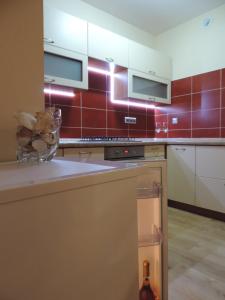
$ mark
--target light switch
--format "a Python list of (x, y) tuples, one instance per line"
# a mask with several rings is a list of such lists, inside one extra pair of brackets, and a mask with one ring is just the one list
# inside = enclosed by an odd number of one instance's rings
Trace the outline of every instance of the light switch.
[(172, 120), (172, 124), (174, 125), (178, 124), (178, 118), (177, 117), (173, 117)]

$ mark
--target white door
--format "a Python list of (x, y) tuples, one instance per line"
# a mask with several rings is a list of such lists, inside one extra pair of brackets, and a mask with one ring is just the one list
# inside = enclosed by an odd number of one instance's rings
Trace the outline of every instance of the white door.
[(116, 64), (121, 66), (128, 67), (128, 40), (125, 38), (110, 31), (104, 29), (95, 25), (88, 23), (88, 56), (102, 60), (110, 62), (114, 62)]
[(168, 169), (168, 199), (193, 205), (195, 205), (195, 146), (178, 146), (172, 145), (167, 147)]
[(49, 5), (44, 5), (44, 42), (61, 48), (77, 52), (84, 54), (87, 54), (87, 22), (64, 12), (54, 8)]
[(197, 206), (208, 209), (220, 212), (225, 213), (225, 180), (223, 179), (218, 179), (202, 177), (197, 177), (196, 184), (196, 200)]
[(225, 179), (225, 147), (223, 146), (198, 146), (196, 149), (196, 172), (198, 176), (217, 178)]
[(164, 78), (171, 79), (171, 73), (172, 69), (171, 64), (171, 59), (165, 55), (158, 51), (140, 44), (133, 41), (129, 41), (129, 68), (156, 76)]
[(196, 149), (196, 202), (198, 206), (208, 209), (220, 212), (225, 212), (225, 146), (198, 146)]

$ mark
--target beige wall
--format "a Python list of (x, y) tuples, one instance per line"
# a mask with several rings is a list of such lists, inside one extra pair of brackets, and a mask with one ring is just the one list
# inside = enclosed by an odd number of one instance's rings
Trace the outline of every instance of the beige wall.
[[(223, 5), (186, 23), (180, 25), (158, 36), (156, 40), (156, 47), (172, 57), (173, 61), (173, 79), (177, 79), (193, 75), (218, 69), (225, 67), (225, 5)], [(211, 17), (213, 20), (210, 26), (206, 28), (201, 24), (206, 17)]]
[(44, 0), (44, 2), (51, 4), (55, 7), (82, 19), (84, 19), (91, 23), (93, 23), (106, 29), (126, 37), (133, 40), (151, 47), (154, 47), (155, 41), (155, 37), (149, 33), (142, 30), (126, 22), (90, 5), (82, 1), (78, 0)]
[(16, 123), (13, 116), (16, 111), (25, 111), (34, 112), (43, 109), (44, 105), (44, 100), (42, 92), (43, 77), (43, 73), (42, 24), (42, 0), (1, 0), (0, 5), (0, 57), (1, 65), (0, 82), (1, 89), (0, 130), (0, 161), (12, 160), (16, 158), (16, 142), (15, 137)]

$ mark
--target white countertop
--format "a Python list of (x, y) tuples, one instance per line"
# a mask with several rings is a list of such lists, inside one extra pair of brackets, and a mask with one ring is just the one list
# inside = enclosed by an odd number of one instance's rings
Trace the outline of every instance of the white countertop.
[(92, 162), (81, 162), (71, 158), (56, 158), (51, 161), (38, 164), (21, 164), (16, 162), (4, 163), (0, 163), (0, 204), (37, 197), (43, 195), (56, 193), (85, 187), (111, 181), (140, 175), (145, 167), (137, 164), (116, 163), (108, 161)]
[(48, 181), (57, 180), (74, 176), (82, 175), (110, 170), (116, 168), (112, 166), (107, 166), (95, 164), (78, 162), (65, 160), (53, 159), (52, 161), (40, 163), (41, 164), (23, 164), (15, 162), (11, 163), (5, 164), (0, 165), (0, 190), (18, 187), (35, 184)]

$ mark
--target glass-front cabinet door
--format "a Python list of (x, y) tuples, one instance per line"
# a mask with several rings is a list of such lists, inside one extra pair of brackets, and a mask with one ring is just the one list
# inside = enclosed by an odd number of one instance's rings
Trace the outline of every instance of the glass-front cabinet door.
[(170, 100), (171, 84), (169, 80), (137, 71), (129, 69), (128, 72), (128, 96), (131, 98), (141, 99), (146, 100), (168, 104), (172, 102)]
[(88, 88), (88, 72), (87, 68), (88, 60), (87, 56), (77, 53), (63, 49), (46, 45), (44, 47), (44, 79), (45, 83), (51, 83), (66, 86), (79, 88), (86, 89)]

